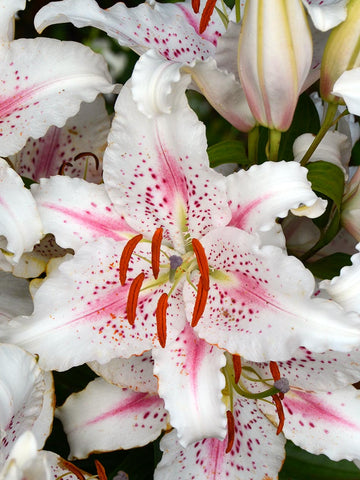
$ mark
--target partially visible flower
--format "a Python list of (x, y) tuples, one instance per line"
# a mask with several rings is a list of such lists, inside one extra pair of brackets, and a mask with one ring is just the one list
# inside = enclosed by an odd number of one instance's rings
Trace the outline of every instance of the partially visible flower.
[(22, 177), (29, 178), (37, 182), (42, 178), (62, 174), (74, 177), (79, 177), (95, 183), (102, 183), (102, 159), (110, 126), (110, 117), (107, 112), (103, 97), (99, 96), (94, 102), (82, 104), (77, 115), (68, 119), (64, 127), (51, 126), (43, 137), (36, 139), (30, 138), (22, 150), (9, 158), (15, 169)]
[[(149, 115), (155, 104), (159, 113), (169, 112), (169, 95), (177, 88), (173, 85), (178, 83), (183, 75), (190, 74), (194, 83), (193, 88), (199, 90), (216, 110), (233, 125), (241, 131), (249, 131), (255, 126), (255, 121), (248, 107), (244, 93), (237, 77), (236, 54), (238, 34), (228, 34), (219, 15), (213, 15), (210, 23), (205, 32), (199, 33), (201, 14), (194, 14), (190, 1), (162, 4), (155, 2), (146, 2), (130, 9), (123, 3), (118, 3), (108, 9), (101, 9), (94, 0), (64, 0), (59, 2), (52, 2), (41, 9), (35, 17), (36, 28), (41, 31), (49, 25), (69, 21), (78, 27), (89, 25), (99, 28), (118, 41), (120, 45), (129, 47), (142, 56), (132, 75), (132, 87), (134, 96), (142, 112)], [(220, 39), (225, 36), (232, 46), (227, 49), (226, 57), (219, 59), (216, 53)], [(217, 64), (218, 60), (222, 62), (220, 68)], [(225, 7), (226, 16), (230, 11)], [(152, 105), (147, 105), (150, 98)], [(218, 7), (222, 9), (220, 1)]]
[(1, 246), (0, 267), (2, 270), (9, 271), (19, 262), (20, 258), (24, 252), (30, 252), (43, 235), (41, 220), (34, 200), (29, 190), (25, 188), (20, 176), (11, 168), (6, 161), (0, 158), (0, 212), (1, 216), (0, 233), (0, 248)]
[[(347, 136), (337, 131), (328, 131), (308, 161), (310, 162), (325, 161), (333, 164), (339, 167), (347, 177), (348, 165), (350, 159), (350, 155), (345, 156), (344, 153), (346, 151), (350, 153), (349, 144), (350, 143)], [(307, 133), (298, 137), (293, 144), (294, 161), (300, 162), (314, 140), (314, 135)]]
[(261, 124), (273, 129), (284, 131), (288, 129), (291, 123), (300, 92), (308, 75), (312, 60), (312, 38), (301, 0), (271, 1), (253, 0), (246, 3), (239, 42), (238, 61), (239, 77), (251, 110), (257, 121)]
[(22, 39), (13, 40), (12, 20), (16, 11), (25, 7), (25, 1), (18, 0), (13, 2), (2, 2), (1, 10), (0, 36), (3, 40), (0, 46), (1, 86), (0, 156), (7, 156), (18, 152), (25, 144), (29, 137), (38, 138), (44, 135), (51, 124), (61, 128), (69, 117), (73, 116), (79, 111), (81, 101), (92, 102), (100, 92), (109, 93), (114, 89), (105, 62), (100, 55), (94, 54), (89, 48), (74, 42), (62, 42), (50, 38)]
[(326, 31), (333, 28), (346, 19), (347, 12), (346, 9), (346, 4), (348, 0), (302, 0), (316, 28), (323, 31)]
[(333, 103), (343, 103), (341, 96), (337, 95), (335, 91), (337, 89), (340, 94), (339, 83), (335, 89), (335, 84), (345, 71), (356, 69), (360, 66), (360, 46), (359, 42), (360, 28), (360, 2), (357, 0), (349, 0), (347, 4), (347, 19), (335, 28), (331, 32), (324, 51), (321, 68), (320, 83), (320, 93), (322, 98), (327, 101)]
[(346, 71), (338, 78), (333, 87), (332, 94), (343, 98), (344, 102), (345, 102), (350, 113), (360, 116), (360, 91), (359, 87), (360, 83), (360, 68), (354, 68), (354, 69)]

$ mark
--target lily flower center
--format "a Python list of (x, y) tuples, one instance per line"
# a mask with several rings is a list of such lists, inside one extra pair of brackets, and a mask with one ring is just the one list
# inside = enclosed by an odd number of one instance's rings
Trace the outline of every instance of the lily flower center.
[[(159, 277), (161, 267), (160, 262), (161, 249), (163, 237), (163, 228), (159, 227), (154, 233), (151, 242), (151, 266), (153, 279), (155, 280), (150, 286), (160, 285), (169, 281), (172, 285), (168, 293), (163, 292), (158, 300), (155, 312), (159, 342), (163, 348), (166, 344), (166, 314), (169, 297), (177, 286), (181, 278), (185, 275), (187, 280), (194, 288), (197, 291), (191, 325), (192, 327), (196, 326), (204, 311), (210, 286), (209, 275), (209, 266), (204, 248), (199, 240), (194, 237), (191, 241), (191, 250), (182, 255), (175, 253), (170, 256), (164, 253), (169, 260), (168, 267), (168, 273)], [(142, 272), (134, 278), (129, 288), (126, 311), (127, 315), (127, 321), (133, 326), (136, 318), (136, 309), (139, 296), (142, 289), (143, 283), (146, 277), (144, 272)], [(119, 278), (121, 285), (125, 285), (130, 261), (136, 247), (143, 239), (143, 235), (139, 234), (131, 238), (126, 244), (121, 255), (119, 267)], [(193, 285), (190, 279), (190, 274), (197, 268), (201, 275), (197, 287)], [(145, 288), (149, 288), (148, 284)]]

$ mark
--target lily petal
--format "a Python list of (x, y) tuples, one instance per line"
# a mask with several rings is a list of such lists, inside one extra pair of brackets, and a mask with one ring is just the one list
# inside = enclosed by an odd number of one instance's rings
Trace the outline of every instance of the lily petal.
[(322, 31), (326, 31), (332, 29), (346, 19), (347, 13), (346, 6), (347, 0), (302, 0), (316, 28)]
[(214, 15), (206, 31), (200, 36), (198, 32), (201, 14), (194, 14), (189, 0), (183, 3), (169, 4), (161, 4), (154, 1), (141, 4), (134, 8), (129, 8), (123, 3), (118, 3), (107, 9), (101, 9), (94, 0), (64, 0), (62, 1), (49, 3), (38, 12), (35, 18), (35, 27), (40, 32), (49, 25), (66, 22), (72, 22), (76, 27), (93, 26), (105, 31), (109, 36), (116, 39), (120, 45), (130, 47), (140, 55), (151, 48), (158, 50), (160, 54), (169, 60), (176, 60), (180, 62), (190, 62), (195, 58), (205, 59), (213, 54), (218, 38), (226, 30), (218, 15)]
[(311, 185), (307, 178), (307, 170), (295, 162), (276, 162), (266, 162), (261, 165), (254, 165), (248, 171), (242, 170), (226, 177), (228, 191), (229, 203), (232, 213), (232, 218), (229, 224), (250, 232), (265, 231), (270, 229), (274, 226), (276, 218), (286, 217), (290, 209), (295, 209), (300, 206), (313, 207), (316, 203), (320, 203), (319, 215), (325, 210), (326, 202), (318, 198), (311, 189)]
[(107, 195), (104, 185), (91, 184), (81, 179), (58, 176), (47, 179), (41, 179), (40, 185), (33, 185), (32, 190), (46, 233), (53, 233), (60, 247), (78, 250), (80, 246), (100, 237), (112, 238), (119, 241), (127, 239), (135, 233), (119, 214)]
[(70, 454), (71, 458), (85, 458), (93, 451), (99, 452), (131, 448), (144, 445), (156, 439), (167, 426), (167, 414), (162, 401), (158, 396), (117, 387), (106, 382), (101, 377), (90, 383), (84, 391), (71, 395), (62, 407), (58, 408), (56, 415), (62, 422), (67, 435), (71, 450)]
[[(359, 403), (359, 392), (351, 386), (330, 392), (309, 392), (299, 389), (292, 388), (285, 396), (283, 402), (285, 417), (283, 432), (285, 436), (299, 446), (314, 454), (324, 453), (331, 459), (337, 461), (342, 459), (353, 460), (360, 457), (360, 426)], [(259, 406), (273, 423), (277, 424), (277, 415), (271, 411), (272, 406), (259, 401)]]
[(35, 436), (37, 445), (41, 448), (50, 432), (53, 417), (54, 403), (54, 394), (51, 373), (45, 374), (38, 366), (35, 359), (31, 355), (14, 345), (0, 344), (0, 357), (2, 368), (0, 379), (0, 428), (2, 440), (2, 447), (0, 451), (0, 465), (6, 461), (15, 442), (24, 431), (31, 430)]
[(6, 161), (0, 158), (0, 208), (1, 218), (0, 231), (1, 241), (0, 245), (2, 249), (6, 250), (6, 257), (9, 263), (13, 264), (19, 261), (21, 255), (26, 251), (31, 251), (33, 247), (40, 239), (42, 235), (42, 227), (39, 215), (33, 198), (29, 190), (25, 188), (21, 179), (9, 166)]
[(13, 40), (14, 36), (14, 18), (17, 11), (25, 9), (26, 0), (12, 0), (10, 3), (6, 0), (1, 0), (0, 5), (0, 41), (4, 42)]
[(2, 91), (0, 101), (0, 155), (5, 156), (16, 153), (22, 148), (29, 137), (38, 138), (44, 135), (51, 124), (61, 128), (69, 117), (73, 116), (78, 112), (81, 101), (92, 102), (100, 92), (109, 93), (113, 90), (110, 76), (103, 58), (82, 45), (74, 42), (61, 42), (57, 40), (44, 38), (20, 39), (0, 45), (1, 68), (3, 72), (2, 79)]
[(277, 436), (275, 428), (263, 417), (254, 400), (250, 400), (236, 396), (234, 403), (235, 437), (232, 450), (226, 454), (227, 438), (223, 441), (216, 439), (205, 439), (190, 445), (186, 448), (181, 447), (176, 438), (176, 431), (166, 434), (161, 441), (160, 447), (163, 452), (163, 456), (155, 471), (154, 480), (185, 480), (193, 477), (200, 480), (224, 479), (234, 480), (241, 479), (261, 480), (275, 478), (283, 463), (285, 456), (284, 445), (285, 441), (282, 435)]
[(146, 392), (154, 394), (158, 392), (158, 383), (156, 378), (153, 374), (154, 363), (151, 352), (146, 352), (140, 356), (133, 356), (129, 358), (114, 358), (108, 363), (103, 365), (96, 362), (91, 362), (87, 365), (98, 375), (103, 377), (107, 382), (121, 387), (125, 387), (137, 392)]
[(164, 227), (164, 238), (172, 243), (177, 251), (184, 252), (184, 229), (188, 229), (194, 237), (201, 236), (213, 226), (225, 226), (231, 217), (227, 204), (224, 177), (211, 169), (208, 164), (204, 126), (189, 107), (184, 92), (177, 97), (178, 104), (171, 114), (158, 115), (151, 119), (139, 112), (131, 95), (130, 88), (126, 84), (120, 92), (115, 108), (116, 112), (109, 138), (109, 145), (104, 154), (104, 179), (108, 194), (115, 205), (123, 211), (127, 222), (132, 228), (150, 238), (157, 227)]
[[(39, 354), (39, 364), (49, 370), (65, 370), (73, 366), (96, 360), (105, 363), (116, 357), (130, 357), (159, 346), (156, 323), (154, 313), (158, 299), (162, 293), (170, 291), (171, 285), (169, 281), (158, 287), (152, 284), (152, 280), (145, 280), (145, 289), (140, 293), (136, 311), (137, 317), (133, 326), (127, 320), (126, 307), (129, 288), (133, 279), (142, 272), (148, 274), (150, 267), (144, 258), (150, 258), (150, 244), (144, 242), (137, 246), (136, 254), (131, 257), (126, 285), (122, 286), (119, 280), (119, 262), (124, 243), (105, 238), (101, 238), (80, 248), (72, 259), (64, 262), (44, 281), (34, 296), (34, 314), (30, 317), (17, 317), (4, 331), (3, 337), (14, 343), (24, 346), (27, 350)], [(184, 327), (185, 319), (185, 312), (179, 308), (182, 292), (180, 288), (170, 296), (167, 313), (168, 333), (169, 341), (173, 341)]]
[(355, 115), (360, 115), (360, 97), (359, 92), (360, 72), (360, 68), (356, 68), (351, 70), (345, 71), (338, 79), (335, 83), (333, 89), (332, 94), (339, 96), (343, 98), (348, 108), (349, 112)]
[[(345, 312), (336, 302), (312, 297), (315, 287), (314, 278), (295, 257), (289, 257), (282, 250), (272, 246), (258, 247), (258, 237), (232, 227), (214, 230), (201, 239), (211, 268), (215, 270), (211, 279), (208, 301), (201, 319), (195, 329), (200, 337), (215, 345), (253, 361), (276, 360), (287, 360), (299, 346), (304, 346), (315, 353), (331, 349), (347, 351), (358, 344), (360, 332), (360, 320), (358, 314)], [(195, 297), (192, 287), (185, 284), (184, 288), (187, 316), (191, 318)]]
[(159, 378), (159, 395), (164, 399), (166, 408), (169, 412), (171, 425), (176, 428), (180, 444), (185, 447), (192, 443), (205, 437), (215, 437), (223, 440), (226, 435), (226, 424), (225, 405), (222, 401), (222, 391), (225, 386), (225, 380), (220, 368), (225, 366), (226, 360), (223, 352), (215, 347), (198, 338), (191, 327), (187, 325), (176, 340), (162, 349), (157, 349), (153, 352), (155, 364), (154, 373)]
[[(36, 140), (29, 139), (23, 149), (10, 159), (15, 169), (21, 176), (26, 177), (38, 182), (43, 177), (48, 177), (59, 174), (62, 170), (67, 176), (83, 178), (94, 183), (100, 183), (102, 179), (102, 157), (105, 149), (108, 132), (110, 128), (110, 118), (106, 109), (104, 99), (101, 95), (93, 103), (82, 103), (79, 113), (75, 117), (69, 118), (63, 128), (53, 126), (49, 128), (45, 136)], [(83, 157), (76, 159), (75, 157), (83, 153)]]

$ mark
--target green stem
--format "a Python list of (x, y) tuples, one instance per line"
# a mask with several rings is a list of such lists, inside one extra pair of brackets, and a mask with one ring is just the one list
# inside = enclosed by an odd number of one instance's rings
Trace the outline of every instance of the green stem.
[(248, 137), (248, 153), (249, 165), (253, 165), (258, 163), (258, 149), (260, 132), (259, 130), (259, 126), (256, 126), (249, 132)]
[(278, 161), (278, 154), (280, 145), (281, 137), (281, 132), (277, 130), (273, 129), (272, 128), (269, 132), (269, 160), (272, 161)]
[(236, 23), (239, 23), (241, 19), (240, 6), (240, 0), (235, 0), (235, 11), (236, 19)]
[(329, 103), (326, 113), (324, 121), (319, 131), (300, 163), (303, 166), (305, 166), (325, 135), (329, 129), (333, 124), (333, 120), (337, 111), (338, 105), (333, 103)]
[(238, 394), (246, 398), (251, 399), (260, 399), (275, 395), (279, 393), (279, 391), (276, 387), (272, 387), (262, 392), (256, 393), (251, 393), (247, 391), (243, 390), (237, 385), (233, 385), (233, 387)]

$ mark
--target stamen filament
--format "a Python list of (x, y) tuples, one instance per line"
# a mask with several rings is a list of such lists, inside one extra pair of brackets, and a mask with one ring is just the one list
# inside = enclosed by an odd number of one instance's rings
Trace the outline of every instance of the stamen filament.
[(75, 475), (78, 480), (85, 480), (85, 478), (80, 469), (76, 466), (70, 462), (64, 459), (63, 458), (61, 464), (66, 468), (72, 473)]
[(143, 281), (146, 275), (142, 272), (136, 277), (134, 279), (131, 284), (129, 289), (127, 303), (126, 307), (127, 319), (130, 325), (134, 325), (135, 320), (136, 316), (136, 310), (138, 299), (139, 294)]
[(167, 331), (166, 322), (166, 312), (168, 304), (168, 295), (164, 292), (160, 297), (157, 304), (156, 311), (157, 331), (160, 345), (163, 349), (166, 344), (166, 335)]
[(107, 478), (105, 470), (103, 466), (99, 461), (95, 459), (95, 464), (97, 472), (97, 473), (99, 480), (107, 480)]
[(199, 269), (203, 282), (203, 287), (205, 290), (209, 290), (209, 268), (207, 259), (206, 254), (204, 248), (198, 239), (194, 238), (192, 240), (192, 244), (194, 252), (195, 253)]
[(241, 363), (241, 359), (240, 355), (238, 355), (234, 354), (233, 356), (232, 354), (232, 358), (234, 370), (234, 380), (236, 384), (239, 382), (241, 374), (242, 368)]
[(279, 419), (279, 424), (277, 428), (276, 434), (278, 435), (282, 432), (284, 424), (285, 418), (282, 403), (278, 395), (273, 395), (272, 397), (276, 407), (277, 412)]
[(227, 409), (226, 415), (227, 413), (227, 421), (228, 439), (227, 446), (225, 452), (225, 453), (229, 453), (231, 450), (233, 446), (235, 434), (235, 424), (233, 415), (231, 411)]
[(205, 289), (203, 285), (203, 277), (201, 276), (198, 283), (197, 292), (193, 313), (191, 326), (194, 328), (198, 323), (205, 309), (207, 299), (208, 295), (208, 290)]
[(160, 256), (161, 244), (163, 236), (163, 228), (159, 227), (155, 232), (152, 238), (151, 249), (151, 261), (153, 273), (154, 278), (157, 279), (159, 274), (160, 262)]
[(121, 285), (125, 285), (126, 280), (126, 276), (129, 264), (130, 259), (133, 252), (138, 243), (142, 240), (143, 236), (142, 234), (138, 234), (129, 240), (124, 247), (121, 256), (119, 263), (119, 278)]
[(202, 13), (201, 20), (200, 19), (199, 33), (202, 34), (206, 29), (209, 23), (212, 14), (216, 4), (216, 0), (208, 0), (206, 4)]

